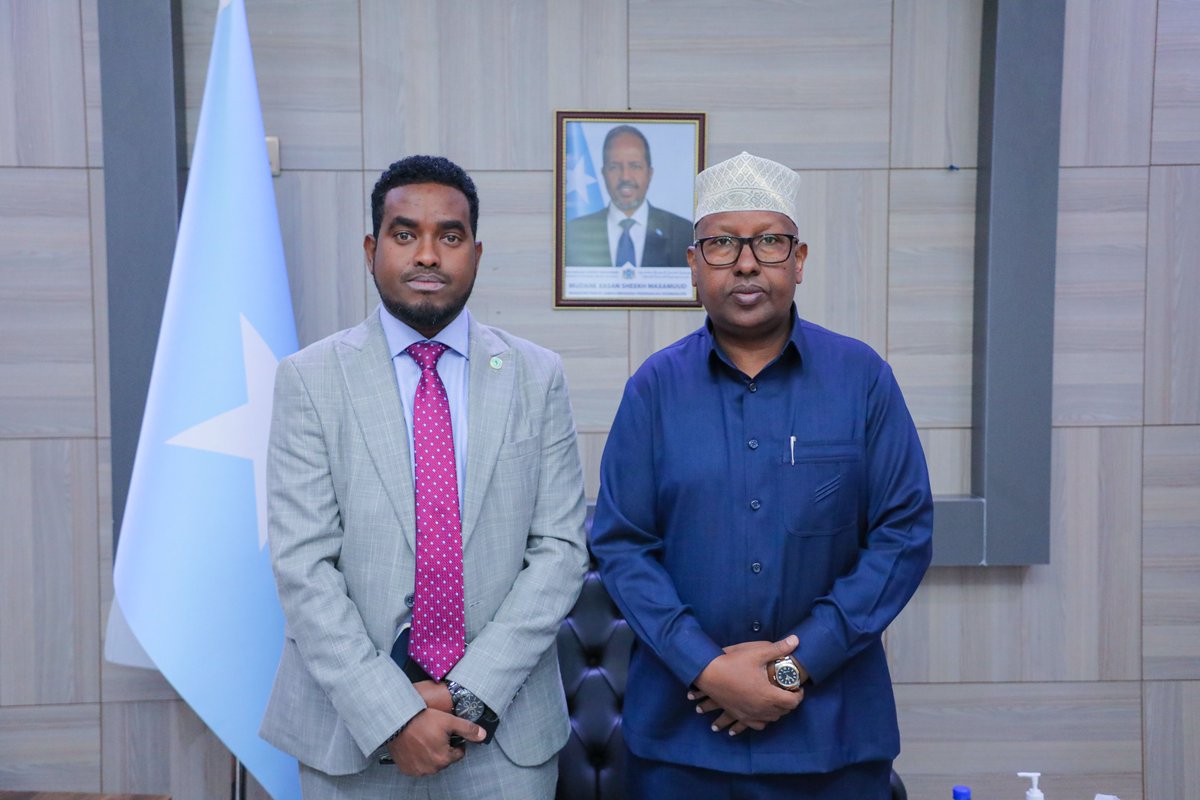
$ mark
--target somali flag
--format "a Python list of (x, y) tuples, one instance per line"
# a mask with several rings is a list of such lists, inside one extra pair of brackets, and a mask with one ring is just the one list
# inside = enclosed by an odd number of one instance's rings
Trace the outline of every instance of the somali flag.
[(171, 275), (115, 563), (114, 584), (117, 601), (137, 642), (172, 686), (276, 800), (300, 798), (296, 761), (262, 741), (257, 733), (283, 645), (284, 625), (266, 545), (266, 457), (275, 370), (279, 359), (298, 347), (243, 0), (221, 0)]
[(579, 122), (568, 122), (565, 152), (566, 179), (565, 184), (565, 213), (568, 220), (604, 209), (605, 204), (602, 198), (596, 173), (593, 166), (583, 129), (583, 124)]

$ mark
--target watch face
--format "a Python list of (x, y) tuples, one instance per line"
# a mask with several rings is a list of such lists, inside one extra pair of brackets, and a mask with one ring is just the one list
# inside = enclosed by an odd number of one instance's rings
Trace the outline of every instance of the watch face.
[(799, 672), (790, 660), (781, 660), (776, 662), (775, 675), (776, 681), (781, 687), (790, 688), (798, 686), (800, 682), (800, 677)]
[(453, 695), (454, 715), (469, 722), (475, 722), (484, 714), (484, 703), (470, 691), (461, 691)]

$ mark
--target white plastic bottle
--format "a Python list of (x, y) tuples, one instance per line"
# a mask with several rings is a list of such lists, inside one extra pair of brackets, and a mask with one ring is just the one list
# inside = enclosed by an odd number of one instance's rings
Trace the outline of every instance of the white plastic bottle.
[(1019, 772), (1017, 776), (1031, 779), (1032, 784), (1030, 789), (1026, 790), (1025, 800), (1044, 800), (1044, 795), (1038, 787), (1038, 784), (1041, 773), (1033, 772)]

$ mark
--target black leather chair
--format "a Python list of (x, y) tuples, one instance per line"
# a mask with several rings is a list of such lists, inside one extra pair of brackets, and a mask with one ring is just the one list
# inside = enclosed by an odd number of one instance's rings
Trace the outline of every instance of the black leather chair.
[[(628, 664), (634, 634), (602, 585), (593, 559), (579, 600), (560, 628), (557, 645), (572, 728), (570, 739), (560, 754), (557, 799), (562, 800), (621, 800), (624, 796), (624, 768), (625, 752), (621, 731), (621, 719)], [(908, 800), (905, 786), (894, 770), (891, 776), (892, 800)], [(590, 509), (587, 522), (590, 530), (591, 516)]]

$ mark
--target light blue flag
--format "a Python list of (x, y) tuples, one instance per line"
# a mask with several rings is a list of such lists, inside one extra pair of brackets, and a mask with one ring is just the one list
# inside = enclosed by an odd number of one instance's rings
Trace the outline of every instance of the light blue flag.
[(117, 599), (138, 642), (172, 686), (276, 800), (300, 798), (296, 761), (262, 741), (257, 732), (283, 645), (283, 620), (266, 546), (266, 455), (275, 370), (279, 359), (298, 348), (243, 0), (221, 0), (159, 339), (116, 558), (114, 580)]
[(565, 209), (567, 221), (603, 209), (605, 205), (601, 195), (599, 184), (592, 162), (583, 130), (583, 124), (579, 122), (567, 122), (567, 129), (565, 161), (567, 171), (565, 185)]

